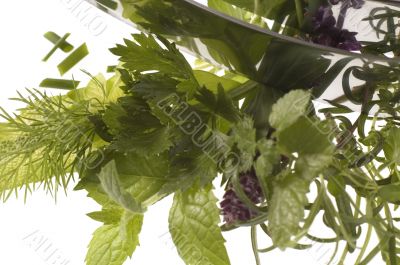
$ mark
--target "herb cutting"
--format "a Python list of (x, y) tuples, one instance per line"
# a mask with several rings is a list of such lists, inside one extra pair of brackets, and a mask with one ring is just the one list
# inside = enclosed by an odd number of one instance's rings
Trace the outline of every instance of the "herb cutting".
[[(400, 231), (398, 227), (400, 196), (400, 125), (399, 110), (400, 90), (399, 27), (400, 9), (394, 3), (357, 0), (270, 0), (208, 0), (208, 7), (190, 0), (121, 0), (117, 1), (91, 1), (107, 12), (139, 28), (143, 33), (134, 35), (109, 50), (119, 59), (118, 65), (107, 68), (112, 77), (101, 74), (92, 77), (86, 86), (75, 80), (45, 78), (40, 87), (64, 89), (66, 93), (54, 96), (41, 89), (30, 89), (28, 95), (13, 99), (26, 105), (14, 115), (1, 107), (0, 140), (0, 194), (5, 202), (13, 194), (23, 192), (26, 196), (39, 186), (54, 194), (74, 181), (76, 190), (83, 190), (102, 207), (101, 211), (89, 213), (89, 217), (103, 224), (93, 234), (85, 261), (87, 265), (122, 265), (136, 250), (147, 209), (169, 195), (174, 197), (167, 224), (178, 253), (185, 264), (208, 265), (231, 265), (223, 234), (249, 226), (255, 265), (261, 264), (260, 256), (270, 251), (313, 248), (312, 241), (333, 246), (329, 264), (348, 264), (349, 258), (356, 264), (370, 264), (374, 261), (391, 265), (400, 264)], [(55, 46), (43, 60), (47, 60), (59, 49), (70, 54), (57, 66), (62, 76), (89, 53), (85, 43), (76, 48), (54, 32), (45, 35)], [(364, 34), (351, 24), (351, 14), (366, 14), (356, 18), (357, 25), (364, 25)], [(198, 58), (192, 66), (180, 50), (191, 52)], [(219, 198), (214, 192), (216, 182), (225, 192)], [(317, 224), (325, 228), (319, 235), (311, 229)]]

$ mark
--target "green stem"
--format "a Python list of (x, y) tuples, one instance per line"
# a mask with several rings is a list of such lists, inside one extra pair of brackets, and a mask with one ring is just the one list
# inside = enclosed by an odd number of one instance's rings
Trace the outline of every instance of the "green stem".
[(340, 258), (340, 260), (338, 264), (342, 265), (344, 264), (344, 260), (345, 260), (348, 253), (348, 245), (346, 245)]
[(295, 0), (296, 10), (297, 19), (298, 21), (299, 27), (302, 27), (304, 21), (303, 6), (301, 1), (303, 0)]
[[(372, 233), (372, 225), (368, 224), (367, 234), (366, 235), (365, 242), (356, 260), (355, 264), (359, 264), (361, 261), (366, 251), (370, 241)], [(367, 200), (366, 205), (366, 214), (368, 217), (372, 217), (372, 211), (370, 203)]]
[(257, 265), (261, 265), (260, 259), (258, 251), (257, 233), (257, 228), (256, 226), (252, 226), (251, 229), (251, 235), (252, 247), (255, 259)]

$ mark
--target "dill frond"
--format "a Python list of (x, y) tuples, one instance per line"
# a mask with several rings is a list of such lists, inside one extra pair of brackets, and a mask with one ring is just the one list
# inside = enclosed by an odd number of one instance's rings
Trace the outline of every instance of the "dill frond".
[(28, 97), (19, 93), (19, 97), (12, 99), (23, 103), (27, 106), (20, 110), (19, 114), (10, 114), (0, 107), (0, 116), (7, 121), (0, 126), (0, 134), (4, 133), (8, 137), (0, 137), (0, 195), (3, 200), (8, 199), (11, 194), (25, 187), (25, 195), (31, 191), (32, 183), (34, 188), (37, 182), (54, 196), (60, 186), (65, 189), (73, 177), (74, 172), (78, 172), (89, 156), (92, 151), (92, 145), (95, 134), (95, 128), (88, 118), (92, 114), (90, 110), (90, 101), (70, 101), (64, 96), (50, 96), (37, 90), (28, 90)]

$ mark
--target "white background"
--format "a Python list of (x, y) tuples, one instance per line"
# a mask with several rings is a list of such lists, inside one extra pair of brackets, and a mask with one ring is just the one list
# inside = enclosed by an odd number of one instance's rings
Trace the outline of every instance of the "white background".
[[(21, 0), (17, 1), (2, 1), (2, 13), (0, 17), (0, 72), (1, 82), (0, 105), (9, 110), (15, 109), (18, 105), (6, 99), (15, 95), (17, 90), (23, 91), (25, 87), (32, 88), (38, 87), (41, 80), (48, 77), (59, 78), (56, 66), (67, 55), (59, 51), (46, 63), (40, 62), (44, 55), (52, 48), (52, 44), (41, 36), (47, 31), (53, 31), (61, 35), (70, 32), (71, 36), (68, 40), (77, 47), (85, 41), (88, 45), (91, 54), (65, 77), (80, 80), (88, 79), (78, 69), (84, 69), (93, 74), (104, 72), (107, 65), (115, 64), (117, 59), (106, 50), (134, 31), (128, 26), (103, 14), (95, 9), (91, 10), (92, 18), (99, 16), (96, 20), (105, 30), (100, 35), (76, 14), (88, 6), (84, 4), (73, 12), (70, 5), (80, 1), (62, 0)], [(0, 204), (0, 265), (30, 265), (61, 264), (52, 262), (57, 255), (61, 260), (67, 260), (69, 265), (83, 265), (87, 248), (92, 233), (100, 224), (88, 218), (85, 214), (101, 208), (83, 192), (73, 192), (71, 184), (68, 194), (59, 193), (55, 202), (54, 198), (40, 190), (29, 196), (24, 204), (23, 193), (17, 198), (13, 197), (4, 204)], [(148, 265), (158, 264), (169, 265), (183, 265), (169, 237), (167, 221), (172, 198), (168, 197), (153, 207), (146, 213), (144, 225), (140, 238), (141, 245), (134, 254), (132, 260), (128, 260), (125, 264)], [(319, 249), (317, 247), (310, 250), (302, 251), (291, 250), (284, 252), (276, 251), (266, 254), (260, 254), (263, 264), (273, 265), (278, 264), (321, 264), (329, 258), (333, 249), (324, 247)], [(254, 263), (250, 242), (250, 231), (246, 227), (238, 231), (223, 234), (227, 240), (227, 248), (233, 265), (249, 265)], [(47, 241), (40, 248), (32, 239), (39, 240), (42, 236)], [(56, 254), (47, 259), (54, 251)], [(222, 196), (220, 190), (217, 195)]]

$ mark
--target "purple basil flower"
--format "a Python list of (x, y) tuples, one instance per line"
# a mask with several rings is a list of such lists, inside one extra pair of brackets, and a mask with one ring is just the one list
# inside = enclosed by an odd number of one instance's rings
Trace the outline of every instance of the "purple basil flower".
[(357, 41), (356, 37), (357, 33), (348, 31), (349, 30), (339, 28), (336, 24), (336, 20), (330, 7), (321, 6), (315, 15), (312, 19), (313, 33), (312, 41), (315, 43), (327, 46), (333, 47), (350, 51), (355, 51), (361, 49), (361, 44)]
[(320, 7), (317, 12), (315, 16), (312, 19), (312, 20), (314, 31), (316, 31), (322, 28), (322, 29), (334, 27), (336, 23), (336, 20), (334, 16), (333, 15), (332, 9), (329, 7)]
[[(224, 218), (224, 222), (228, 224), (232, 224), (238, 221), (247, 221), (257, 216), (257, 213), (251, 210), (240, 200), (230, 184), (227, 189), (220, 204), (222, 210), (222, 214)], [(239, 181), (242, 187), (244, 192), (255, 205), (262, 202), (264, 198), (261, 187), (260, 186), (257, 177), (253, 171), (249, 172), (243, 173), (239, 175)]]

